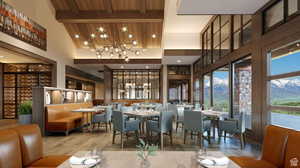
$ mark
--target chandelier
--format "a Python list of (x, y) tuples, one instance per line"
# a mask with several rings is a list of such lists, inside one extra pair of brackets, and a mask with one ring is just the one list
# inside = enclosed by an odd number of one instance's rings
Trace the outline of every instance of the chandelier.
[[(127, 62), (129, 62), (130, 58), (129, 56), (139, 56), (143, 51), (142, 49), (138, 49), (137, 47), (138, 43), (134, 38), (133, 34), (130, 34), (127, 27), (126, 28), (125, 26), (120, 29), (121, 33), (125, 35), (125, 37), (127, 37), (125, 41), (116, 42), (114, 39), (113, 44), (108, 45), (104, 45), (104, 46), (99, 48), (90, 46), (89, 44), (95, 42), (93, 41), (97, 39), (95, 38), (99, 38), (103, 40), (108, 40), (109, 36), (105, 29), (102, 27), (97, 28), (96, 31), (98, 33), (94, 34), (94, 33), (90, 35), (90, 37), (88, 41), (84, 41), (84, 45), (90, 47), (91, 51), (95, 52), (98, 59), (108, 58), (115, 59), (123, 59)], [(75, 35), (75, 38), (79, 38), (79, 35)]]

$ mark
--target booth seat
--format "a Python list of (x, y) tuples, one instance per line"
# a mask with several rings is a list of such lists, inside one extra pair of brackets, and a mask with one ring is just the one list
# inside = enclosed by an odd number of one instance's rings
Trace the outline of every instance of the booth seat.
[[(242, 156), (238, 157), (234, 156), (228, 157), (233, 161), (238, 164), (242, 168), (283, 168), (300, 167), (300, 150), (299, 152), (300, 144), (300, 132), (291, 129), (279, 127), (277, 126), (271, 125), (266, 127), (263, 145), (262, 146), (262, 155), (260, 159), (256, 159), (251, 157), (246, 157)], [(293, 165), (294, 162), (297, 166)]]
[(52, 168), (57, 167), (69, 158), (70, 156), (63, 155), (55, 156), (43, 156), (43, 145), (40, 128), (36, 125), (23, 125), (21, 126), (17, 126), (13, 128), (8, 129), (0, 130), (0, 167), (3, 168), (39, 168), (43, 167)]
[(73, 104), (68, 104), (50, 105), (46, 106), (46, 132), (64, 132), (68, 136), (69, 132), (81, 126), (83, 121), (83, 117), (82, 113), (75, 113), (71, 111), (74, 110), (82, 108), (89, 108), (93, 106), (92, 103), (75, 103)]

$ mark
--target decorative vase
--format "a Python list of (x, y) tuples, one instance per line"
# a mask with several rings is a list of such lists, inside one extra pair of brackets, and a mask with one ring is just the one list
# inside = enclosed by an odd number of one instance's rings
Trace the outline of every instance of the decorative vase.
[(19, 120), (19, 123), (23, 125), (30, 124), (31, 124), (32, 120), (32, 115), (31, 114), (27, 114), (25, 115), (20, 115), (18, 116)]
[(150, 168), (151, 165), (149, 160), (147, 159), (143, 159), (141, 162), (140, 168)]

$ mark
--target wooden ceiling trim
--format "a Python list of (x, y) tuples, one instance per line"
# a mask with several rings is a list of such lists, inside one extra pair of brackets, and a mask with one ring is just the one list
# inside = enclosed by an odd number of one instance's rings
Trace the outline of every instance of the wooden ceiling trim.
[(140, 12), (142, 13), (146, 13), (147, 9), (147, 5), (146, 1), (148, 0), (139, 0), (140, 6)]
[(167, 49), (165, 50), (164, 51), (164, 56), (201, 56), (201, 54), (202, 50), (200, 49)]
[(108, 13), (113, 13), (113, 9), (112, 2), (111, 0), (104, 0), (104, 4), (106, 9)]
[(70, 11), (57, 11), (56, 14), (56, 18), (59, 22), (68, 23), (139, 23), (144, 22), (142, 23), (155, 22), (163, 22), (164, 16), (164, 11), (149, 11), (145, 13), (141, 13), (137, 11), (120, 11), (111, 13), (100, 11), (80, 11), (77, 13)]
[(129, 63), (125, 62), (125, 60), (123, 59), (74, 59), (74, 64), (161, 64), (162, 62), (162, 60), (160, 59), (130, 59)]

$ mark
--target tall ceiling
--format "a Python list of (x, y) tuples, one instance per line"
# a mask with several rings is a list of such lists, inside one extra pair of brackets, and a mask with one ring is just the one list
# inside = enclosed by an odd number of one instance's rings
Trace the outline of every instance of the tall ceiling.
[[(133, 37), (132, 40), (136, 40), (138, 43), (137, 48), (161, 48), (162, 34), (164, 14), (164, 0), (90, 0), (51, 0), (52, 3), (56, 11), (56, 16), (57, 20), (63, 23), (78, 49), (79, 48), (86, 48), (83, 41), (90, 41), (90, 47), (101, 47), (115, 43), (123, 43), (129, 40), (128, 35), (132, 33)], [(101, 39), (96, 29), (100, 27), (103, 27), (108, 37), (107, 39)], [(127, 27), (128, 31), (124, 33), (121, 31), (122, 27)], [(92, 41), (90, 37), (93, 34), (97, 35)], [(154, 33), (157, 38), (151, 38)], [(79, 38), (75, 38), (75, 35), (79, 35)]]

